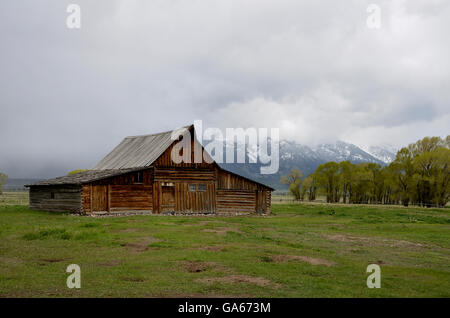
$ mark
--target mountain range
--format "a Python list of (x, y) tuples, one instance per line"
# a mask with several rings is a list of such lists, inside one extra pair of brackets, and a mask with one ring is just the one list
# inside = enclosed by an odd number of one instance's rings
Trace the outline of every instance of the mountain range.
[(269, 175), (262, 175), (259, 170), (262, 165), (259, 161), (257, 163), (249, 164), (250, 160), (257, 158), (258, 147), (235, 143), (228, 143), (226, 147), (234, 147), (235, 157), (238, 152), (245, 149), (246, 153), (246, 163), (226, 163), (220, 164), (223, 168), (271, 186), (276, 189), (282, 190), (288, 187), (280, 183), (281, 176), (286, 175), (292, 169), (300, 169), (305, 176), (315, 171), (317, 167), (321, 164), (331, 161), (339, 162), (348, 160), (355, 164), (367, 162), (376, 163), (383, 166), (388, 164), (395, 159), (396, 151), (394, 147), (388, 145), (384, 146), (360, 147), (353, 144), (341, 141), (313, 146), (309, 146), (297, 143), (293, 141), (280, 140), (279, 154), (280, 158), (279, 163), (279, 169), (277, 173)]

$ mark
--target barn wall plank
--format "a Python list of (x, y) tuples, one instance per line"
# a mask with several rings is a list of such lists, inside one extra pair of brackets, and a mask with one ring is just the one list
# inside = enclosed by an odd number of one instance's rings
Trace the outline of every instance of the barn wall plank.
[[(82, 192), (80, 186), (30, 186), (30, 201), (29, 203), (30, 209), (60, 212), (81, 213)], [(52, 199), (52, 192), (54, 196)]]

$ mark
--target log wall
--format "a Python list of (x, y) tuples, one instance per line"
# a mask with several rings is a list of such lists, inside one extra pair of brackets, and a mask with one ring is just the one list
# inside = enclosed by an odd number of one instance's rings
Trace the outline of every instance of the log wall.
[[(130, 173), (101, 180), (90, 183), (83, 186), (81, 195), (82, 209), (84, 213), (98, 212), (102, 210), (95, 207), (105, 206), (105, 212), (126, 211), (139, 211), (144, 210), (149, 212), (153, 210), (153, 169), (149, 169), (141, 171), (143, 178), (142, 183), (135, 183), (136, 172), (130, 172)], [(99, 187), (105, 187), (107, 204), (105, 205), (97, 201), (102, 201), (100, 196)]]
[(175, 186), (175, 190), (176, 204), (175, 211), (180, 213), (182, 212), (203, 213), (207, 214), (216, 212), (216, 204), (215, 187), (214, 183), (205, 183), (206, 191), (189, 191), (189, 183), (176, 183)]
[(271, 191), (267, 190), (266, 191), (266, 214), (270, 214), (271, 212), (271, 208), (270, 210), (271, 204)]
[(225, 189), (229, 190), (233, 189), (238, 190), (254, 190), (252, 191), (261, 190), (267, 190), (267, 188), (261, 185), (233, 173), (219, 169), (217, 169), (217, 185), (218, 189)]
[(216, 213), (224, 215), (231, 215), (239, 213), (243, 213), (248, 214), (255, 213), (256, 201), (256, 192), (251, 190), (217, 190), (217, 200)]
[[(30, 186), (30, 192), (29, 203), (30, 209), (60, 212), (81, 213), (81, 186)], [(51, 197), (53, 192), (53, 198)]]

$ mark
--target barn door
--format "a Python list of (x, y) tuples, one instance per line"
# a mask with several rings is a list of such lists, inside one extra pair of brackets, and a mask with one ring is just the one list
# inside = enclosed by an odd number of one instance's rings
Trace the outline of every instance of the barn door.
[(92, 211), (107, 211), (108, 209), (107, 190), (107, 186), (97, 185), (92, 187)]
[(167, 186), (163, 185), (165, 186), (162, 186), (162, 198), (161, 211), (164, 212), (171, 212), (175, 211), (175, 188), (173, 185)]
[(262, 214), (266, 213), (266, 204), (265, 195), (265, 191), (257, 191), (256, 198), (256, 211), (258, 214)]

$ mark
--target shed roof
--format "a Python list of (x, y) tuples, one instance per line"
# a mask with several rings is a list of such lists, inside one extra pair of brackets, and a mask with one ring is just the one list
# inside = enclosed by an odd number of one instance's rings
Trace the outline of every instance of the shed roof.
[(134, 171), (138, 170), (140, 169), (110, 169), (106, 170), (90, 170), (77, 173), (70, 175), (55, 178), (39, 181), (33, 184), (25, 186), (35, 186), (58, 185), (80, 185), (91, 182), (123, 174)]

